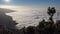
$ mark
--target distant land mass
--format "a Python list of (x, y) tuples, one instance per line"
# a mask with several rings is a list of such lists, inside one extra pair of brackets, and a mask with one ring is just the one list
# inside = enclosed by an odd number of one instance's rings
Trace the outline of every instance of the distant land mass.
[(15, 28), (16, 23), (13, 23), (16, 21), (13, 21), (12, 17), (5, 14), (8, 13), (15, 12), (12, 10), (0, 8), (0, 25), (7, 26), (9, 28)]

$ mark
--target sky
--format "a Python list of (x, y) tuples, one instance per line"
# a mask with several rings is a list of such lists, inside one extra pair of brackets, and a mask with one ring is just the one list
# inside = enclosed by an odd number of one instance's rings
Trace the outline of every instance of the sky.
[(60, 6), (60, 3), (59, 5), (60, 1), (60, 0), (11, 0), (8, 2), (5, 0), (0, 0), (0, 5), (15, 5), (22, 6), (20, 5), (29, 6)]

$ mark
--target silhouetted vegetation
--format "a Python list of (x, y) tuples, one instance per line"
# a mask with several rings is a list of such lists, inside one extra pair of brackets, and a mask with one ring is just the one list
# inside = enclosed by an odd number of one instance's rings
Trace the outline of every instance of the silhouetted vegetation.
[[(7, 18), (7, 20), (6, 18), (8, 24), (7, 24), (0, 25), (0, 34), (60, 34), (60, 20), (57, 20), (55, 24), (54, 25), (53, 17), (56, 12), (56, 11), (55, 7), (50, 8), (49, 6), (48, 9), (47, 14), (50, 16), (48, 21), (44, 21), (46, 20), (44, 19), (40, 22), (39, 23), (36, 27), (34, 26), (30, 26), (26, 28), (27, 27), (23, 27), (23, 28), (19, 30), (17, 29), (12, 29), (15, 28), (16, 22), (12, 20), (12, 19), (9, 15), (9, 18), (8, 16), (4, 14), (4, 16), (2, 19), (2, 17), (0, 16), (2, 20), (3, 18), (5, 19), (4, 17), (8, 17)], [(7, 26), (9, 23), (11, 25), (12, 23), (13, 26), (14, 27), (12, 28), (8, 28), (11, 27), (12, 27), (12, 26)], [(2, 23), (1, 21), (0, 19), (0, 23)], [(3, 24), (4, 23), (3, 19), (2, 22), (3, 20)]]

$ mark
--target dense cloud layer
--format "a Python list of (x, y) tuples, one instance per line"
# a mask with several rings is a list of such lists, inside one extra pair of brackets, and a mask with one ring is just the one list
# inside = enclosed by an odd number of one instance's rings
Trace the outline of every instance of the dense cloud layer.
[[(28, 6), (5, 6), (0, 8), (4, 8), (5, 7), (6, 9), (11, 9), (11, 10), (14, 10), (15, 12), (12, 12), (12, 13), (6, 13), (7, 15), (12, 16), (13, 20), (15, 20), (17, 23), (20, 23), (17, 25), (17, 28), (21, 28), (21, 27), (26, 26), (27, 27), (27, 26), (35, 26), (38, 25), (38, 23), (43, 19), (45, 19), (48, 20), (48, 15), (47, 15), (47, 7), (44, 8), (43, 7), (28, 7)], [(58, 10), (57, 10), (57, 13), (54, 15), (54, 20), (59, 19), (57, 17)], [(6, 7), (7, 7), (7, 8)]]

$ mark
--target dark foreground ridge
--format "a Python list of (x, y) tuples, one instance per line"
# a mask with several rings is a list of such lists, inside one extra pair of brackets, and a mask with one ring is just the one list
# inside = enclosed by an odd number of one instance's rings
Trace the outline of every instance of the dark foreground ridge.
[[(3, 13), (0, 14), (0, 34), (60, 34), (60, 20), (57, 20), (55, 24), (54, 25), (53, 17), (56, 12), (56, 11), (55, 7), (50, 8), (51, 7), (48, 7), (47, 11), (48, 9), (47, 14), (50, 16), (48, 21), (45, 21), (44, 19), (41, 21), (39, 23), (36, 27), (34, 26), (30, 26), (26, 28), (27, 27), (24, 27), (21, 29), (20, 30), (16, 29), (15, 25), (18, 24), (14, 21), (13, 21), (11, 16), (5, 15), (5, 13), (1, 14)], [(0, 11), (1, 12), (1, 9)]]

